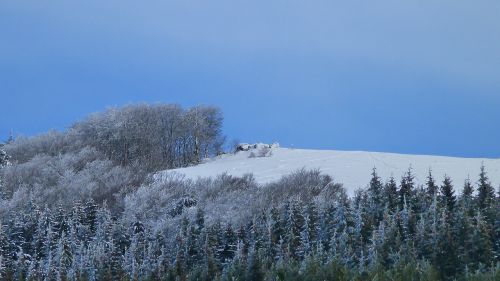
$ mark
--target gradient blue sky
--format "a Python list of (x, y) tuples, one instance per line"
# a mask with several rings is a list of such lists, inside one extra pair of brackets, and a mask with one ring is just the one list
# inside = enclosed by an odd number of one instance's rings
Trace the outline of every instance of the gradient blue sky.
[(32, 135), (52, 129), (63, 129), (92, 112), (136, 102), (164, 102), (184, 105), (211, 104), (219, 106), (225, 113), (225, 132), (229, 137), (247, 141), (279, 142), (283, 145), (306, 148), (383, 151), (418, 154), (434, 154), (473, 157), (500, 157), (500, 1), (413, 0), (373, 1), (284, 1), (166, 1), (89, 0), (80, 1), (38, 0), (34, 1), (4, 0), (0, 2), (0, 138), (5, 139), (11, 129), (15, 134)]

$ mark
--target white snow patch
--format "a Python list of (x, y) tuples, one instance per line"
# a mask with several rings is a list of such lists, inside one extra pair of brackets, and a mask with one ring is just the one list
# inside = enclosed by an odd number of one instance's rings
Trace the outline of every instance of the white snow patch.
[(411, 165), (417, 184), (425, 184), (429, 169), (432, 169), (434, 177), (439, 184), (446, 174), (451, 177), (457, 191), (461, 191), (464, 181), (469, 177), (474, 184), (477, 180), (481, 164), (484, 163), (490, 179), (496, 188), (500, 182), (500, 159), (466, 158), (435, 156), (411, 155), (372, 152), (352, 151), (314, 150), (281, 148), (277, 145), (271, 148), (272, 152), (269, 157), (259, 157), (249, 158), (252, 149), (218, 157), (209, 160), (202, 164), (195, 166), (160, 172), (165, 173), (173, 172), (183, 174), (188, 178), (195, 179), (199, 177), (211, 177), (225, 172), (235, 176), (241, 176), (247, 173), (253, 173), (258, 183), (266, 183), (277, 180), (283, 176), (302, 168), (311, 169), (319, 169), (324, 173), (331, 175), (335, 181), (343, 184), (349, 194), (353, 194), (356, 189), (366, 187), (370, 180), (373, 167), (377, 167), (377, 173), (385, 182), (392, 174), (398, 182)]

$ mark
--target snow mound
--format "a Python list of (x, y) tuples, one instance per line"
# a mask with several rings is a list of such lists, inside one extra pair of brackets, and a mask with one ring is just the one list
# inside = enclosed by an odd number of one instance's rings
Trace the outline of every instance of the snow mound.
[[(349, 194), (353, 194), (356, 189), (366, 187), (370, 180), (372, 170), (375, 166), (380, 177), (385, 180), (393, 176), (399, 181), (401, 177), (411, 166), (417, 184), (424, 184), (430, 168), (437, 182), (441, 182), (446, 174), (451, 177), (457, 191), (461, 190), (465, 180), (470, 177), (471, 181), (475, 183), (483, 163), (494, 186), (500, 185), (500, 159), (463, 158), (436, 156), (410, 155), (387, 153), (351, 151), (315, 150), (280, 148), (279, 145), (253, 144), (247, 144), (248, 150), (240, 150), (236, 153), (224, 155), (211, 159), (200, 165), (166, 171), (159, 173), (168, 173), (173, 172), (183, 174), (188, 178), (195, 179), (199, 177), (209, 177), (224, 173), (236, 176), (241, 176), (248, 173), (254, 174), (256, 180), (260, 183), (266, 183), (274, 181), (301, 168), (312, 169), (319, 169), (324, 173), (331, 175), (335, 181), (343, 184)], [(255, 154), (264, 147), (268, 147), (269, 151), (267, 157), (251, 157), (251, 153)]]
[(270, 149), (279, 147), (279, 144), (277, 143), (269, 144), (261, 143), (251, 144), (245, 143), (241, 143), (236, 146), (236, 152), (245, 151), (255, 150), (255, 149), (259, 150), (268, 148)]

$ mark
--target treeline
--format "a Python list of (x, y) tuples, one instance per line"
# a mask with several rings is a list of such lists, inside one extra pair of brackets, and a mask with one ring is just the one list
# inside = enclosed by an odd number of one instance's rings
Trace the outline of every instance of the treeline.
[(87, 147), (94, 148), (116, 163), (126, 165), (136, 162), (143, 166), (149, 171), (180, 167), (199, 162), (201, 158), (210, 156), (220, 151), (223, 140), (221, 133), (223, 118), (219, 109), (209, 106), (198, 106), (184, 110), (180, 105), (162, 104), (149, 105), (143, 104), (116, 108), (113, 108), (100, 113), (93, 114), (84, 120), (76, 123), (64, 132), (53, 131), (39, 136), (29, 138), (19, 137), (7, 143), (4, 148), (11, 157), (14, 163), (22, 164), (29, 161), (38, 155), (56, 156), (62, 154), (75, 152)]
[[(257, 187), (251, 176), (236, 178), (225, 175), (195, 182), (174, 178), (164, 179), (150, 186), (151, 193), (144, 187), (126, 200), (131, 206), (118, 216), (113, 216), (106, 206), (99, 207), (92, 201), (74, 201), (71, 209), (42, 207), (32, 203), (25, 204), (22, 211), (8, 213), (0, 231), (1, 280), (295, 280), (498, 280), (500, 273), (500, 201), (482, 166), (477, 185), (467, 180), (461, 193), (457, 195), (451, 178), (445, 177), (443, 183), (437, 183), (430, 172), (426, 185), (416, 186), (411, 168), (399, 182), (392, 178), (383, 183), (374, 169), (369, 185), (351, 198), (347, 197), (342, 187), (316, 171), (300, 171), (272, 184)], [(248, 203), (233, 202), (238, 196)], [(242, 215), (239, 211), (244, 209), (252, 210)]]
[(53, 205), (91, 197), (99, 203), (107, 200), (111, 208), (120, 210), (124, 194), (139, 187), (144, 181), (148, 173), (196, 164), (206, 157), (212, 156), (221, 152), (224, 139), (221, 132), (223, 117), (219, 109), (209, 106), (201, 106), (185, 109), (177, 105), (163, 104), (148, 105), (142, 104), (110, 109), (101, 113), (96, 113), (81, 121), (76, 123), (63, 132), (54, 131), (34, 137), (27, 138), (21, 137), (9, 141), (1, 148), (10, 159), (10, 165), (0, 170), (0, 176), (2, 180), (1, 191), (3, 200), (26, 201), (31, 197), (38, 198), (37, 204)]

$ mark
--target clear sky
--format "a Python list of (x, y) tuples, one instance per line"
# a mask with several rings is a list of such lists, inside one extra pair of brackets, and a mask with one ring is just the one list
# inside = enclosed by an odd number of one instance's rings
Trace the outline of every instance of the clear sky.
[(0, 138), (4, 140), (12, 129), (14, 134), (33, 135), (52, 129), (63, 129), (92, 112), (137, 102), (164, 102), (185, 105), (210, 104), (219, 106), (225, 113), (225, 132), (229, 137), (248, 142), (279, 142), (283, 145), (305, 148), (380, 151), (419, 154), (434, 154), (473, 157), (500, 157), (500, 15), (500, 1), (412, 0), (350, 1), (301, 1), (281, 0), (227, 1), (163, 0), (159, 1), (97, 0), (74, 1), (42, 0), (2, 0), (0, 6)]

